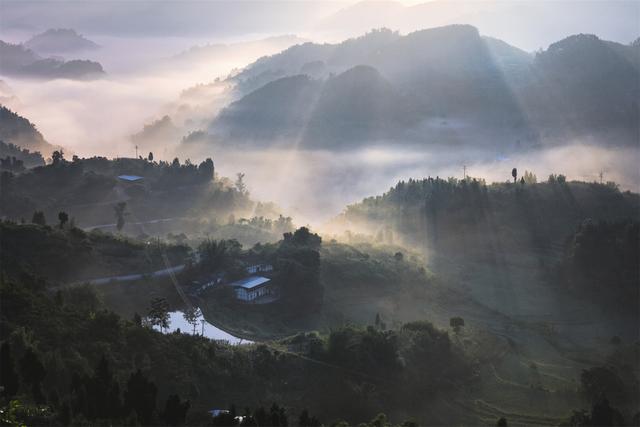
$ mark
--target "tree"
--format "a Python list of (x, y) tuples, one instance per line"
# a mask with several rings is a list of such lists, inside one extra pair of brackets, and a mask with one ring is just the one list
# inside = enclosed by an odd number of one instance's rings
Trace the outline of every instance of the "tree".
[(246, 186), (244, 182), (244, 180), (245, 174), (240, 172), (236, 174), (237, 178), (235, 182), (235, 187), (238, 192), (244, 195), (244, 194), (248, 194)]
[(512, 171), (512, 176), (514, 180), (514, 183), (516, 183), (517, 179), (518, 171), (517, 173), (517, 168), (513, 168)]
[(197, 334), (196, 333), (196, 329), (198, 322), (198, 321), (201, 316), (201, 311), (196, 307), (189, 307), (184, 311), (183, 316), (186, 321), (193, 327), (193, 335)]
[(527, 171), (525, 170), (523, 177), (524, 180), (526, 184), (536, 184), (537, 182), (537, 178), (535, 174), (529, 171)]
[(46, 375), (46, 371), (37, 354), (30, 348), (28, 348), (20, 361), (20, 371), (21, 377), (25, 383), (31, 385), (33, 396), (37, 403), (41, 403), (45, 400), (40, 387), (43, 380)]
[(31, 223), (43, 226), (47, 225), (46, 224), (46, 219), (43, 211), (35, 211), (33, 215)]
[(207, 158), (206, 160), (201, 163), (198, 167), (198, 172), (201, 176), (203, 181), (207, 182), (212, 180), (214, 177), (215, 167), (214, 169), (214, 164), (211, 158)]
[(124, 403), (127, 413), (135, 412), (138, 422), (143, 425), (151, 425), (153, 422), (153, 417), (156, 405), (157, 388), (155, 384), (147, 379), (143, 373), (139, 369), (129, 377), (124, 395)]
[(64, 161), (64, 154), (63, 150), (57, 150), (52, 152), (52, 163), (53, 165), (57, 165)]
[(58, 213), (59, 224), (59, 228), (62, 229), (63, 229), (66, 223), (68, 222), (69, 218), (67, 213), (63, 211), (62, 211)]
[(15, 368), (15, 364), (11, 352), (10, 343), (6, 342), (0, 346), (0, 384), (3, 388), (2, 394), (9, 399), (17, 393), (19, 386), (19, 379)]
[(148, 157), (147, 156), (148, 161), (152, 162), (154, 158), (154, 156), (152, 152), (149, 152)]
[(116, 226), (118, 231), (120, 232), (123, 228), (125, 223), (126, 207), (126, 202), (119, 202), (114, 206), (114, 210), (116, 218)]
[(186, 415), (190, 407), (190, 401), (181, 402), (181, 401), (178, 395), (170, 395), (166, 401), (163, 416), (163, 418), (166, 424), (172, 426), (177, 426), (185, 424)]
[(496, 426), (499, 427), (506, 427), (508, 426), (507, 419), (503, 417), (502, 417), (497, 421)]
[(149, 311), (149, 318), (152, 326), (159, 326), (161, 331), (169, 327), (170, 323), (169, 318), (169, 305), (165, 298), (158, 297), (151, 300), (151, 307)]
[(142, 319), (140, 315), (136, 312), (135, 312), (133, 316), (133, 323), (137, 326), (142, 326)]
[(318, 419), (314, 416), (310, 416), (307, 409), (304, 409), (301, 413), (299, 417), (298, 426), (303, 427), (317, 427), (321, 425)]
[(110, 419), (119, 417), (122, 412), (122, 405), (120, 397), (120, 388), (110, 368), (106, 358), (103, 354), (95, 369), (93, 376), (85, 380), (85, 387), (87, 403), (87, 417), (91, 419)]
[(459, 333), (461, 328), (464, 327), (465, 323), (463, 318), (459, 317), (453, 317), (451, 318), (450, 319), (450, 325), (453, 329), (456, 334)]

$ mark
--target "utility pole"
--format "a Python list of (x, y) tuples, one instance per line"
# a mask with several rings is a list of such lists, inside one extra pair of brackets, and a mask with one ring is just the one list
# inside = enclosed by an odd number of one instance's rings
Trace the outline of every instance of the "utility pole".
[(135, 158), (137, 159), (138, 157), (138, 147), (139, 146), (135, 145), (136, 154)]
[(604, 174), (602, 170), (600, 170), (599, 174), (600, 184), (604, 183), (603, 182), (603, 178)]
[(204, 318), (202, 319), (201, 320), (202, 326), (202, 330), (201, 335), (204, 336), (204, 332), (205, 322)]
[(467, 176), (466, 172), (466, 168), (467, 169), (466, 165), (463, 165), (463, 177), (465, 181)]

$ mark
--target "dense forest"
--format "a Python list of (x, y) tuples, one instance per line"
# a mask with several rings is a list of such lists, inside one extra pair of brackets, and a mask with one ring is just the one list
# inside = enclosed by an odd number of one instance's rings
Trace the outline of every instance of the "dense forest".
[[(167, 218), (186, 219), (216, 218), (227, 223), (230, 215), (251, 212), (256, 205), (250, 198), (241, 177), (234, 182), (220, 177), (216, 178), (213, 161), (208, 159), (196, 165), (187, 160), (183, 164), (176, 158), (171, 163), (153, 160), (153, 152), (146, 158), (121, 158), (110, 160), (103, 157), (65, 159), (63, 151), (55, 151), (50, 164), (19, 171), (2, 171), (0, 184), (2, 188), (0, 214), (15, 221), (28, 220), (35, 210), (43, 211), (47, 218), (53, 219), (60, 211), (64, 211), (74, 218), (76, 223), (85, 227), (113, 223), (115, 218), (112, 208), (104, 209), (124, 202), (125, 222), (138, 223)], [(267, 212), (268, 206), (264, 203), (262, 211), (273, 216), (275, 212)]]
[[(7, 232), (22, 233), (25, 237), (38, 228), (42, 245), (30, 255), (41, 257), (38, 264), (19, 263), (4, 247), (2, 251), (2, 375), (4, 399), (14, 399), (3, 411), (4, 421), (55, 425), (104, 423), (155, 425), (201, 424), (206, 422), (208, 409), (236, 404), (239, 414), (244, 414), (244, 407), (255, 408), (254, 418), (260, 416), (259, 406), (270, 407), (273, 402), (286, 403), (287, 412), (294, 418), (306, 408), (318, 420), (346, 419), (355, 422), (372, 418), (385, 407), (396, 416), (421, 406), (425, 400), (456, 392), (460, 386), (472, 380), (472, 364), (446, 333), (425, 322), (408, 323), (397, 329), (384, 329), (377, 323), (365, 329), (353, 326), (343, 327), (326, 334), (303, 334), (284, 340), (244, 346), (232, 346), (184, 333), (164, 334), (149, 327), (136, 315), (129, 321), (108, 310), (97, 291), (87, 286), (56, 288), (44, 278), (49, 265), (57, 263), (43, 249), (59, 238), (75, 239), (73, 228), (54, 232), (45, 226), (3, 224), (3, 244)], [(283, 262), (292, 263), (282, 272), (296, 277), (304, 272), (290, 271), (301, 267), (313, 275), (313, 268), (304, 261), (321, 244), (317, 236), (299, 230), (283, 240), (276, 252)], [(93, 238), (85, 243), (91, 249), (100, 247), (102, 240)], [(286, 292), (297, 302), (306, 297), (292, 289)], [(308, 281), (298, 283), (294, 280), (287, 285), (296, 288), (309, 285)], [(67, 250), (66, 255), (79, 263), (84, 263)], [(206, 264), (214, 267), (220, 258)], [(77, 270), (74, 263), (64, 269)], [(57, 345), (62, 341), (69, 343), (62, 348)]]

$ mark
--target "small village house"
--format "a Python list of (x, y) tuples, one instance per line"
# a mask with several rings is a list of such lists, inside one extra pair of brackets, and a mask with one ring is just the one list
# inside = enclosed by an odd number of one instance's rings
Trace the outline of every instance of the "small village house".
[(229, 284), (234, 288), (236, 298), (242, 301), (248, 302), (252, 302), (260, 298), (275, 294), (272, 286), (271, 279), (260, 276), (250, 276)]

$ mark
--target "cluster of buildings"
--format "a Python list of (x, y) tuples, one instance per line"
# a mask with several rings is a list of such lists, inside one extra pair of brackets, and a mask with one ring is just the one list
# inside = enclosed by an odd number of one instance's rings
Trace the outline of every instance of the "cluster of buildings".
[(251, 265), (245, 268), (247, 276), (236, 281), (227, 283), (225, 273), (216, 273), (194, 282), (195, 288), (195, 292), (199, 294), (214, 286), (226, 286), (232, 288), (237, 300), (248, 303), (265, 303), (274, 301), (279, 297), (270, 277), (274, 269), (272, 264), (260, 263)]

